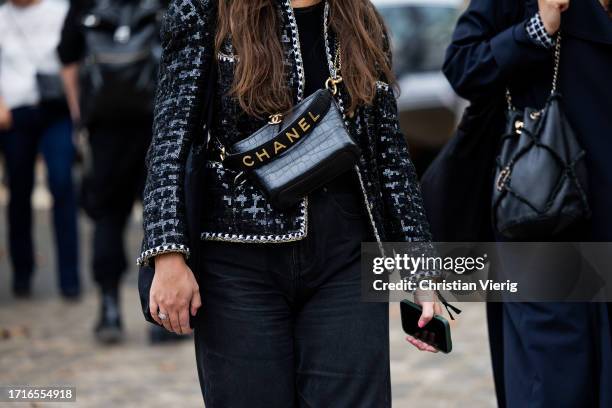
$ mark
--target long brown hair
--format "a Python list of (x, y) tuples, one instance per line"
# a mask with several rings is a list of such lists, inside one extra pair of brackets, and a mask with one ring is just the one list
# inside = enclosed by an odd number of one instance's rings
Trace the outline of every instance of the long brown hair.
[[(287, 81), (284, 53), (280, 38), (281, 17), (275, 5), (276, 0), (219, 0), (218, 27), (216, 38), (216, 50), (220, 50), (225, 39), (229, 37), (238, 57), (233, 85), (231, 93), (236, 97), (244, 111), (250, 115), (260, 117), (275, 113), (288, 111), (292, 105), (292, 97)], [(392, 72), (391, 63), (384, 50), (387, 33), (382, 19), (369, 0), (328, 0), (330, 7), (329, 25), (332, 31), (337, 34), (341, 46), (342, 76), (350, 98), (349, 112), (354, 112), (357, 106), (371, 104), (376, 94), (376, 81), (382, 78), (388, 83), (395, 84), (395, 78)], [(320, 63), (327, 65), (327, 60)]]

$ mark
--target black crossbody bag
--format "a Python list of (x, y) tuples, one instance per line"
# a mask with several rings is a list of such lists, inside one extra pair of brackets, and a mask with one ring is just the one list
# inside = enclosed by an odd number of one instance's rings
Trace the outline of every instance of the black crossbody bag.
[(493, 224), (498, 233), (509, 239), (544, 239), (553, 237), (589, 218), (590, 210), (587, 198), (587, 173), (585, 159), (585, 151), (581, 146), (572, 127), (563, 111), (561, 95), (557, 92), (561, 49), (561, 34), (558, 33), (554, 56), (553, 84), (550, 96), (543, 109), (527, 108), (520, 110), (513, 106), (510, 91), (506, 92), (508, 105), (506, 131), (502, 139), (496, 163), (492, 203)]
[[(250, 136), (227, 149), (221, 145), (221, 159), (225, 167), (239, 172), (238, 179), (245, 174), (259, 187), (273, 207), (282, 210), (293, 206), (313, 191), (355, 166), (361, 153), (359, 148), (346, 129), (343, 116), (334, 98), (338, 91), (337, 86), (342, 80), (341, 75), (327, 80), (325, 89), (319, 90), (298, 104), (285, 116), (278, 114), (270, 116), (269, 123)], [(340, 71), (341, 65), (338, 50), (335, 59), (336, 72)]]

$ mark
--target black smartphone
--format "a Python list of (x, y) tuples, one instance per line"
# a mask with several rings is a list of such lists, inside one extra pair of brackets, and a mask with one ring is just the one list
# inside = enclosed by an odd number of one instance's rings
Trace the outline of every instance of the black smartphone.
[(422, 307), (408, 300), (403, 300), (400, 304), (401, 317), (403, 330), (409, 335), (419, 339), (445, 353), (450, 353), (452, 349), (452, 344), (450, 328), (448, 321), (442, 316), (435, 315), (433, 319), (423, 328), (418, 328), (418, 322), (422, 313)]

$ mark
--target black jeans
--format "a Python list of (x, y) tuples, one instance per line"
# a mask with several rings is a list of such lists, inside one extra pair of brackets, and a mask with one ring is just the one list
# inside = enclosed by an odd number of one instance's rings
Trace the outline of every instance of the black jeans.
[(144, 184), (145, 170), (144, 162), (151, 135), (152, 118), (134, 118), (131, 122), (92, 126), (88, 129), (92, 163), (84, 178), (81, 197), (83, 207), (94, 222), (93, 253), (93, 273), (95, 282), (104, 290), (113, 290), (118, 287), (121, 277), (127, 267), (127, 263), (124, 245), (124, 231), (135, 201), (141, 199)]
[(361, 301), (360, 268), (360, 243), (369, 239), (370, 228), (362, 210), (361, 199), (356, 192), (328, 192), (323, 189), (310, 196), (310, 215), (307, 239), (298, 242), (279, 244), (239, 244), (215, 242), (203, 242), (200, 281), (203, 304), (195, 330), (196, 357), (201, 387), (207, 408), (230, 407), (234, 408), (347, 407), (390, 407), (390, 391), (388, 305), (381, 303), (365, 303)]

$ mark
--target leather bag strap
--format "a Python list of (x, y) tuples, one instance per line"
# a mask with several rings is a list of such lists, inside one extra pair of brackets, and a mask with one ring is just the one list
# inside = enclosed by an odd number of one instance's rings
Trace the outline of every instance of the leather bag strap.
[(277, 156), (290, 149), (299, 141), (306, 139), (321, 122), (329, 110), (332, 102), (332, 96), (330, 92), (327, 91), (319, 93), (308, 105), (304, 112), (287, 125), (280, 124), (281, 131), (268, 141), (245, 152), (228, 154), (223, 161), (224, 166), (233, 169), (244, 171), (251, 171), (260, 167), (273, 160)]

